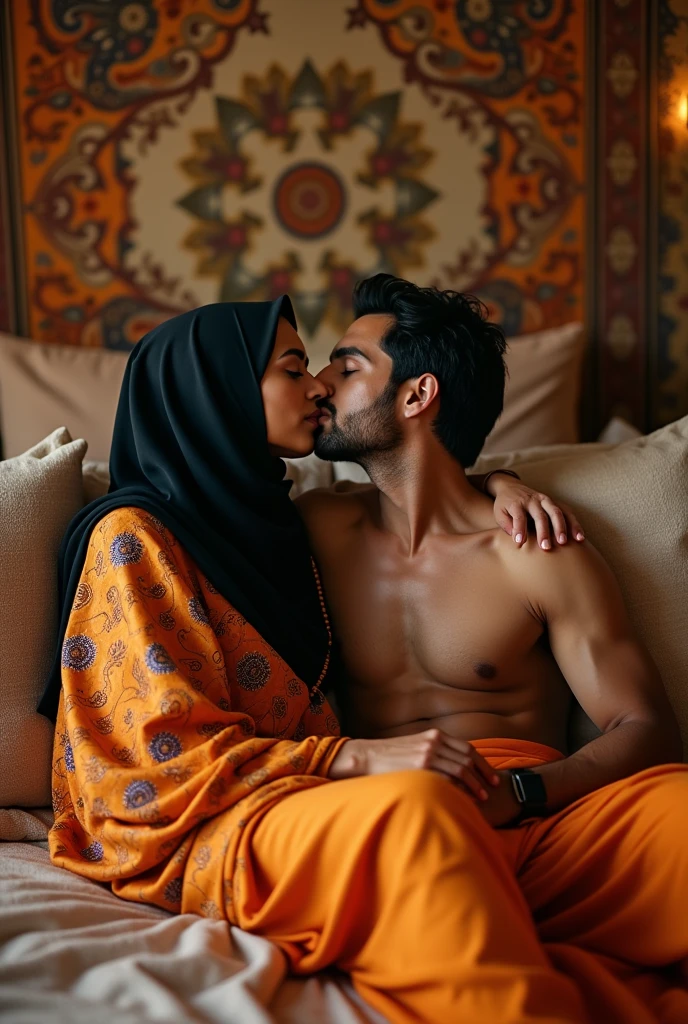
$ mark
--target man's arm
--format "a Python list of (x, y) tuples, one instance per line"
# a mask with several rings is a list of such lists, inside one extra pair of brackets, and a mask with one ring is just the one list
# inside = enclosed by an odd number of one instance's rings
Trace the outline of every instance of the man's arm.
[(537, 769), (546, 783), (549, 810), (556, 810), (600, 787), (657, 764), (679, 762), (683, 754), (678, 726), (655, 665), (633, 632), (617, 582), (599, 553), (589, 544), (558, 549), (552, 559), (534, 559), (532, 578), (534, 599), (533, 610), (547, 625), (551, 650), (576, 699), (603, 734), (566, 759)]

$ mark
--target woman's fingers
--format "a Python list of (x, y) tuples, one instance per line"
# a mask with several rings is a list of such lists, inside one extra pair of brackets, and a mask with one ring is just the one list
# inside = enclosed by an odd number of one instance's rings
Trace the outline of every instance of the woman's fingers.
[(563, 545), (567, 543), (568, 536), (567, 523), (563, 510), (558, 506), (548, 497), (543, 497), (542, 502), (542, 507), (549, 517), (555, 539), (558, 544)]
[(512, 523), (511, 535), (515, 543), (520, 547), (525, 543), (527, 536), (527, 518), (525, 508), (521, 505), (515, 505), (511, 507), (510, 512)]
[(496, 504), (494, 512), (496, 521), (499, 527), (508, 535), (513, 536), (513, 522), (509, 511), (506, 507)]
[(529, 513), (534, 522), (536, 530), (536, 534), (538, 546), (544, 550), (551, 550), (550, 520), (541, 503), (541, 499), (537, 498), (530, 502)]
[(561, 504), (561, 510), (567, 521), (569, 535), (573, 537), (576, 541), (582, 542), (585, 538), (584, 532), (573, 510), (569, 506)]

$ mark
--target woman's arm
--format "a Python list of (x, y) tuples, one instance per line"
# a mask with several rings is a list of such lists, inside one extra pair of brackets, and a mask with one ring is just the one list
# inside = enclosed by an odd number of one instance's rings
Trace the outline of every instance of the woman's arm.
[[(132, 877), (164, 860), (172, 847), (201, 823), (277, 782), (284, 790), (309, 784), (304, 776), (328, 777), (330, 763), (343, 743), (325, 712), (319, 734), (296, 733), (308, 703), (308, 691), (274, 652), (226, 602), (211, 609), (213, 597), (180, 546), (150, 515), (137, 509), (120, 509), (106, 517), (94, 531), (63, 646), (62, 667), (63, 692), (57, 725), (53, 778), (56, 813), (65, 808), (65, 826), (54, 833), (51, 851), (56, 862), (95, 878)], [(91, 855), (82, 854), (99, 837)], [(126, 861), (118, 861), (121, 850), (127, 850)]]
[(581, 543), (585, 539), (583, 530), (573, 510), (561, 503), (556, 503), (548, 495), (536, 491), (524, 484), (515, 472), (508, 470), (496, 470), (484, 475), (472, 474), (467, 477), (473, 487), (495, 499), (494, 511), (496, 523), (521, 547), (526, 541), (530, 520), (534, 523), (539, 547), (546, 551), (552, 548), (552, 534), (557, 544), (565, 544), (570, 537)]

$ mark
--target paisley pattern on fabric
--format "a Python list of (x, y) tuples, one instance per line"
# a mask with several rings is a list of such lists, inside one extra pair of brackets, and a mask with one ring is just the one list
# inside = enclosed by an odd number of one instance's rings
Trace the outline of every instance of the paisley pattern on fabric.
[[(53, 863), (111, 885), (124, 898), (235, 922), (232, 898), (239, 838), (249, 822), (288, 793), (326, 783), (329, 766), (341, 744), (338, 721), (320, 691), (312, 693), (235, 609), (203, 579), (175, 538), (139, 509), (122, 508), (108, 514), (93, 530), (78, 592), (92, 594), (90, 602), (72, 611), (63, 655), (64, 665), (53, 761), (53, 802), (57, 818), (49, 837)], [(115, 564), (110, 554), (127, 534), (127, 552), (137, 551), (137, 560)], [(161, 587), (171, 624), (161, 626)], [(207, 625), (199, 629), (198, 609), (206, 610)]]
[(162, 732), (155, 735), (148, 746), (149, 753), (157, 762), (167, 761), (179, 756), (182, 752), (182, 745), (180, 740), (173, 734), (166, 732)]
[(199, 598), (193, 596), (188, 603), (189, 611), (193, 620), (198, 623), (204, 625), (209, 625), (209, 620), (207, 614)]
[(165, 674), (174, 672), (176, 667), (174, 663), (163, 645), (158, 643), (150, 645), (146, 650), (145, 657), (145, 662), (150, 671), (156, 674)]
[(267, 684), (270, 677), (270, 663), (262, 654), (252, 652), (243, 656), (237, 664), (237, 681), (242, 688), (251, 691), (257, 691)]
[(96, 646), (92, 639), (82, 633), (66, 637), (63, 645), (62, 662), (63, 667), (78, 672), (84, 671), (92, 666), (95, 660), (97, 652)]
[(143, 548), (136, 536), (128, 532), (123, 532), (116, 537), (111, 544), (110, 549), (110, 559), (113, 566), (117, 567), (136, 563), (140, 561), (143, 553)]

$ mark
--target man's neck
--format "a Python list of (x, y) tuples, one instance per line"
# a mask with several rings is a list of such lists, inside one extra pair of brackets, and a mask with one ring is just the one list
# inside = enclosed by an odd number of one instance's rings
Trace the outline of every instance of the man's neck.
[(462, 467), (447, 451), (433, 435), (430, 439), (422, 438), (415, 443), (406, 443), (397, 450), (383, 453), (366, 461), (365, 468), (380, 492), (381, 528), (397, 535), (406, 546), (409, 557), (417, 553), (428, 536), (475, 532), (484, 528), (486, 498), (471, 486)]

